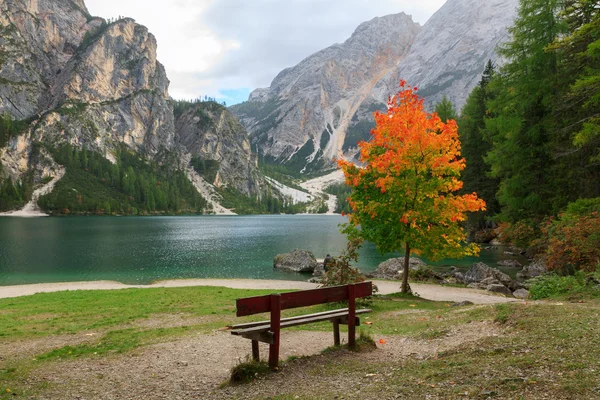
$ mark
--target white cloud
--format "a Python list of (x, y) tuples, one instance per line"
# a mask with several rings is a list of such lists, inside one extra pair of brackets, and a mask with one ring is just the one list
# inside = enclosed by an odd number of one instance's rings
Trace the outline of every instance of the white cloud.
[(314, 52), (333, 44), (346, 40), (360, 23), (378, 16), (402, 12), (412, 15), (414, 20), (422, 24), (443, 4), (444, 0), (422, 0), (418, 2), (404, 0), (184, 0), (85, 0), (91, 14), (109, 18), (127, 16), (146, 26), (158, 39), (158, 59), (165, 65), (171, 83), (170, 92), (174, 98), (192, 98), (201, 95), (223, 98), (222, 91), (227, 90), (268, 86), (277, 73), (286, 67), (294, 65)]

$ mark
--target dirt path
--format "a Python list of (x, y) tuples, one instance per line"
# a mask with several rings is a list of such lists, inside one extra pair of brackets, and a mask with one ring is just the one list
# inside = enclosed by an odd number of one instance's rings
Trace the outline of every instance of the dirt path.
[[(196, 334), (173, 342), (157, 344), (137, 350), (131, 353), (106, 357), (78, 359), (52, 363), (37, 369), (27, 381), (31, 384), (42, 384), (46, 388), (36, 399), (192, 399), (265, 398), (284, 393), (300, 393), (307, 398), (318, 398), (319, 394), (335, 391), (338, 387), (343, 394), (347, 388), (365, 385), (349, 374), (343, 373), (320, 376), (319, 372), (328, 362), (341, 362), (384, 365), (389, 363), (390, 367), (406, 358), (424, 359), (436, 356), (440, 352), (501, 334), (499, 326), (489, 323), (481, 322), (455, 328), (443, 337), (433, 340), (415, 339), (398, 336), (378, 336), (374, 338), (378, 343), (382, 338), (385, 344), (379, 344), (376, 350), (366, 353), (351, 353), (344, 351), (322, 354), (321, 351), (332, 344), (331, 332), (291, 331), (282, 331), (281, 360), (287, 360), (291, 357), (312, 356), (291, 361), (283, 365), (280, 372), (252, 384), (220, 387), (228, 378), (230, 368), (250, 354), (250, 344), (248, 340), (232, 336), (229, 332), (217, 331), (211, 334)], [(377, 382), (381, 376), (374, 375), (365, 377), (369, 382)], [(267, 347), (261, 344), (261, 357), (267, 356)], [(382, 393), (384, 399), (391, 393)]]
[[(162, 281), (149, 285), (127, 285), (117, 282), (107, 281), (50, 283), (10, 286), (0, 286), (0, 298), (7, 298), (31, 295), (36, 293), (72, 290), (108, 290), (134, 288), (178, 287), (201, 286), (221, 286), (230, 288), (241, 289), (303, 290), (317, 288), (317, 284), (301, 281), (265, 280), (243, 279), (183, 279)], [(470, 301), (476, 304), (489, 304), (519, 301), (513, 298), (508, 298), (481, 290), (451, 287), (438, 285), (412, 283), (411, 288), (423, 298), (438, 301), (450, 301), (455, 302)], [(387, 281), (373, 281), (379, 289), (379, 294), (387, 294), (399, 292), (399, 282)]]

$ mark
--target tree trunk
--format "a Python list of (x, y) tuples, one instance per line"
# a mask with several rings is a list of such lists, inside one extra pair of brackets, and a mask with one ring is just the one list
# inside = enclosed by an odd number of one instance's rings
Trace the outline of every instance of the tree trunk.
[(403, 278), (402, 282), (401, 291), (403, 293), (408, 293), (408, 281), (409, 269), (410, 251), (410, 247), (408, 241), (406, 244), (405, 252), (404, 265)]

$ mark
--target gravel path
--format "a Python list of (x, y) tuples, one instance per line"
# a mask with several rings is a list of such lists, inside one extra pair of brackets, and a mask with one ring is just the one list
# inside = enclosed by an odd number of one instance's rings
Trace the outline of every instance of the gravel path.
[[(181, 287), (198, 286), (220, 286), (241, 289), (303, 290), (316, 288), (317, 284), (301, 281), (265, 280), (243, 279), (183, 279), (162, 281), (149, 285), (127, 285), (117, 282), (107, 281), (51, 283), (9, 286), (0, 286), (0, 298), (7, 298), (23, 296), (44, 292), (53, 292), (69, 290), (105, 290), (133, 288)], [(481, 290), (451, 287), (431, 284), (423, 284), (411, 283), (411, 288), (423, 298), (438, 301), (470, 301), (476, 304), (488, 304), (519, 301), (513, 298), (508, 298)], [(379, 294), (387, 294), (399, 292), (399, 282), (373, 280), (374, 284), (379, 288)]]
[[(300, 393), (306, 398), (319, 398), (321, 393), (339, 392), (349, 396), (348, 389), (378, 381), (384, 377), (380, 375), (361, 377), (368, 382), (357, 382), (357, 377), (347, 373), (320, 374), (325, 365), (332, 362), (382, 365), (388, 363), (392, 366), (405, 358), (424, 359), (437, 356), (439, 352), (501, 334), (500, 327), (491, 323), (479, 322), (455, 328), (443, 337), (433, 340), (415, 339), (398, 336), (378, 336), (374, 338), (378, 343), (382, 338), (385, 342), (372, 352), (354, 353), (343, 351), (321, 354), (321, 351), (332, 344), (331, 332), (291, 331), (282, 331), (281, 358), (312, 356), (284, 363), (279, 373), (271, 375), (254, 383), (238, 386), (220, 386), (228, 380), (230, 368), (241, 360), (245, 360), (250, 352), (250, 344), (248, 340), (232, 336), (229, 332), (217, 331), (211, 334), (197, 334), (171, 342), (152, 345), (127, 354), (106, 357), (78, 359), (52, 363), (35, 370), (28, 380), (30, 384), (42, 384), (46, 388), (35, 398), (42, 399), (217, 399), (243, 399), (266, 398), (280, 394), (291, 394)], [(267, 348), (261, 344), (261, 357), (267, 356)], [(381, 393), (383, 399), (392, 393)], [(363, 398), (351, 395), (347, 398)]]

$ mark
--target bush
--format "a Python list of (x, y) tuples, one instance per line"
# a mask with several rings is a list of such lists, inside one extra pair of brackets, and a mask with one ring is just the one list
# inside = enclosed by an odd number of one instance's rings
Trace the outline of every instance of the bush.
[(587, 275), (580, 271), (572, 275), (566, 276), (562, 276), (555, 274), (550, 274), (537, 277), (531, 280), (530, 297), (535, 300), (549, 298), (560, 297), (566, 295), (570, 297), (596, 297), (600, 295), (600, 287), (597, 283), (600, 274)]
[(499, 231), (499, 239), (504, 243), (510, 243), (521, 248), (526, 248), (532, 245), (535, 240), (539, 238), (540, 234), (539, 224), (532, 220), (522, 220), (524, 221), (519, 221), (511, 225), (504, 223), (499, 224), (498, 233)]
[(541, 227), (544, 234), (544, 242), (540, 246), (544, 251), (548, 268), (562, 274), (571, 274), (577, 271), (594, 272), (600, 265), (600, 201), (596, 199), (584, 199), (570, 204), (565, 212), (556, 219), (550, 219)]
[(347, 249), (343, 251), (339, 257), (335, 257), (328, 263), (326, 272), (322, 279), (322, 286), (331, 286), (344, 285), (352, 283), (357, 283), (365, 281), (366, 277), (356, 268), (351, 267), (350, 264), (353, 260), (355, 263), (358, 259), (358, 251), (362, 244), (362, 240), (353, 238), (348, 240)]

